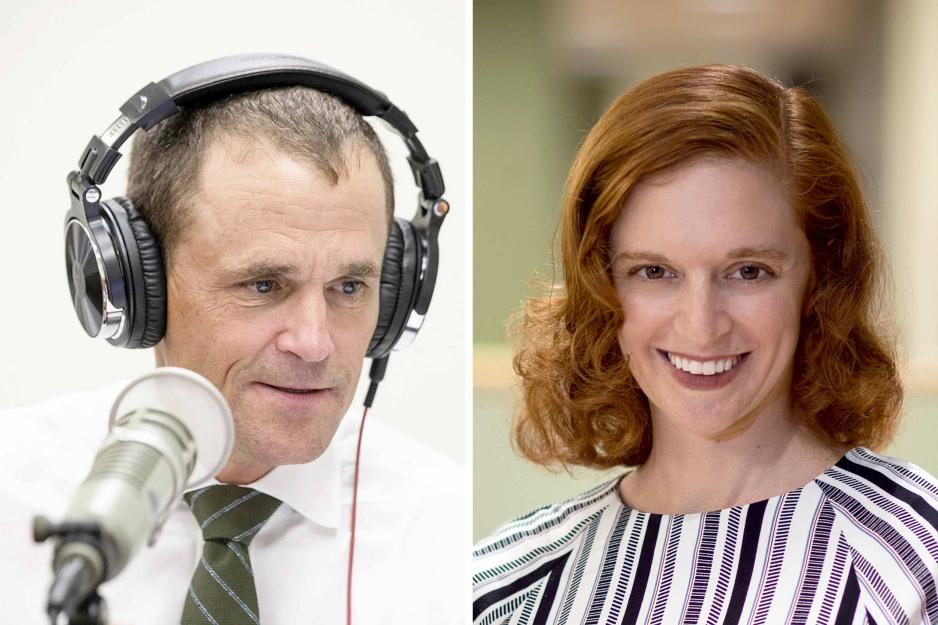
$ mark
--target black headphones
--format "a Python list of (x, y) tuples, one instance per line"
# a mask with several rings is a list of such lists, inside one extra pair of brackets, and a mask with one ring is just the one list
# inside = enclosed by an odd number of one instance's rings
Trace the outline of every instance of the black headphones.
[(381, 93), (330, 67), (298, 57), (266, 54), (233, 56), (197, 64), (142, 88), (120, 107), (120, 116), (100, 135), (93, 136), (79, 159), (79, 169), (67, 174), (71, 206), (65, 221), (66, 266), (73, 305), (84, 329), (91, 337), (103, 336), (113, 345), (130, 348), (152, 347), (164, 336), (166, 324), (166, 286), (160, 245), (133, 204), (123, 196), (102, 201), (100, 187), (121, 155), (118, 148), (138, 129), (148, 130), (177, 111), (178, 107), (199, 104), (230, 95), (258, 89), (301, 85), (336, 96), (362, 115), (382, 118), (402, 137), (409, 151), (408, 161), (419, 189), (417, 213), (412, 220), (394, 219), (384, 253), (380, 283), (380, 309), (378, 322), (367, 351), (368, 358), (384, 359), (392, 349), (407, 346), (419, 330), (433, 294), (439, 259), (438, 230), (449, 209), (439, 164), (427, 154), (410, 119)]

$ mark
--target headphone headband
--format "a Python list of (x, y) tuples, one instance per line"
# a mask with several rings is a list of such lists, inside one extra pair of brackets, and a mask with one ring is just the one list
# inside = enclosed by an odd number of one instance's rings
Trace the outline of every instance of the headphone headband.
[(120, 108), (121, 115), (101, 134), (92, 137), (79, 160), (79, 169), (95, 185), (103, 184), (120, 156), (120, 147), (138, 129), (146, 130), (177, 112), (178, 107), (258, 89), (300, 85), (309, 87), (335, 96), (347, 103), (363, 116), (374, 116), (385, 120), (403, 139), (410, 153), (408, 158), (416, 183), (422, 190), (421, 204), (427, 203), (427, 209), (444, 194), (445, 188), (439, 166), (435, 160), (429, 157), (416, 135), (417, 129), (406, 114), (392, 103), (384, 94), (329, 66), (298, 57), (273, 54), (251, 54), (226, 57), (201, 63), (179, 71), (156, 83), (146, 85), (127, 100)]

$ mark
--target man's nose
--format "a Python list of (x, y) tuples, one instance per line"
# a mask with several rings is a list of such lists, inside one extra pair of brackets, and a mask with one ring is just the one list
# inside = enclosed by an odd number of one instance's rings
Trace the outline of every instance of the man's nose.
[(688, 344), (683, 349), (696, 348), (706, 349), (716, 346), (732, 330), (732, 321), (726, 298), (708, 278), (688, 282), (680, 296), (675, 317), (675, 330)]
[(290, 306), (285, 307), (284, 313), (285, 317), (282, 321), (283, 329), (277, 337), (276, 346), (279, 351), (292, 353), (305, 361), (318, 362), (325, 360), (334, 351), (335, 347), (331, 334), (328, 304), (323, 293), (318, 290), (297, 296)]

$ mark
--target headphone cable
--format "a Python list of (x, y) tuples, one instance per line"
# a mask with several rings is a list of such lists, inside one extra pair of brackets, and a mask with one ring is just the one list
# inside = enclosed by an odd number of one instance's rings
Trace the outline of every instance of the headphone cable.
[(364, 402), (364, 409), (359, 428), (356, 450), (353, 484), (353, 496), (351, 512), (351, 523), (347, 581), (347, 625), (352, 625), (352, 581), (354, 554), (359, 473), (360, 455), (365, 421), (369, 409), (372, 405), (377, 391), (378, 386), (383, 379), (387, 367), (388, 355), (381, 358), (373, 360), (369, 373), (370, 383)]

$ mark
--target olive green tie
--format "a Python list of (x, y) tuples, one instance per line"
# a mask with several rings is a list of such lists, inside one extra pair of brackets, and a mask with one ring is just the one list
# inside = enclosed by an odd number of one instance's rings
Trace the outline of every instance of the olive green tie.
[(230, 485), (214, 485), (188, 493), (184, 497), (202, 530), (204, 541), (202, 556), (193, 576), (185, 603), (181, 621), (181, 625), (259, 625), (259, 609), (248, 550), (249, 543), (278, 507), (281, 501), (253, 489)]

